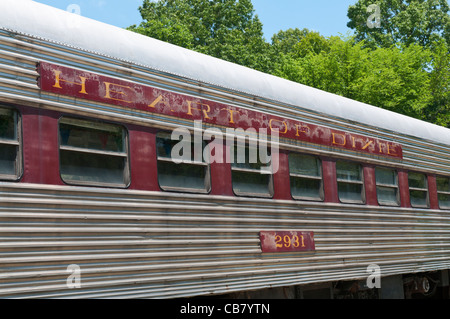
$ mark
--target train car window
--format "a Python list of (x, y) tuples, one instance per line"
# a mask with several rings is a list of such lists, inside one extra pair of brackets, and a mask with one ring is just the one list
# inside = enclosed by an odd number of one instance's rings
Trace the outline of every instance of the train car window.
[(294, 199), (323, 201), (323, 193), (322, 170), (321, 161), (318, 157), (294, 153), (290, 153), (289, 156), (290, 183), (291, 187), (291, 194)]
[(338, 191), (340, 201), (346, 203), (365, 203), (364, 189), (363, 176), (362, 166), (359, 164), (350, 162), (338, 161), (336, 164), (337, 177)]
[(438, 195), (439, 205), (441, 209), (450, 209), (450, 178), (448, 177), (438, 177), (440, 176), (436, 177)]
[(411, 206), (416, 207), (428, 207), (428, 192), (427, 177), (425, 174), (413, 172), (409, 172), (408, 175), (409, 188), (410, 194)]
[(13, 109), (0, 107), (0, 180), (16, 180), (20, 177), (22, 168), (21, 167), (20, 134), (19, 125), (20, 119), (18, 112)]
[(120, 187), (126, 187), (130, 182), (127, 133), (125, 128), (119, 125), (110, 124), (94, 121), (63, 117), (59, 122), (60, 158), (60, 171), (62, 180), (68, 184), (97, 186)]
[[(271, 164), (268, 157), (261, 160), (260, 155), (257, 148), (247, 145), (245, 147), (234, 145), (234, 159), (231, 164), (232, 168), (232, 184), (234, 193), (239, 196), (268, 197), (273, 197), (273, 177), (271, 172), (268, 168)], [(271, 154), (265, 154), (269, 156)]]
[(376, 183), (377, 197), (379, 205), (395, 206), (399, 206), (400, 203), (399, 198), (398, 179), (396, 170), (392, 169), (383, 168), (375, 167)]
[[(203, 155), (201, 161), (194, 161), (194, 142), (192, 137), (190, 144), (190, 152), (189, 159), (177, 164), (172, 157), (172, 148), (181, 141), (177, 140), (171, 140), (171, 133), (162, 131), (157, 133), (157, 153), (158, 179), (161, 189), (168, 191), (195, 192), (196, 193), (209, 193), (211, 187), (210, 182), (210, 170), (209, 166), (204, 160)], [(203, 150), (205, 146), (205, 142), (203, 142), (202, 149)], [(178, 155), (183, 156), (183, 154)]]

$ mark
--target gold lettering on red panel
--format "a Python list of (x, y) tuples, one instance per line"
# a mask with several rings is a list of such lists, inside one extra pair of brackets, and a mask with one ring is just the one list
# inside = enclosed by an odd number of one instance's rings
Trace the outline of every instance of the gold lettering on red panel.
[(88, 94), (86, 91), (86, 77), (79, 76), (81, 83), (78, 83), (62, 79), (61, 76), (61, 74), (62, 72), (58, 70), (53, 70), (55, 77), (55, 84), (52, 86), (56, 88), (62, 89), (61, 84), (61, 82), (65, 82), (81, 86), (81, 91), (80, 89), (79, 93), (84, 94)]
[(167, 106), (170, 107), (170, 105), (168, 101), (166, 101), (166, 99), (161, 95), (159, 95), (152, 103), (147, 106), (154, 108), (155, 108), (156, 105), (161, 102), (162, 103)]
[(111, 93), (117, 94), (121, 96), (125, 96), (127, 94), (122, 91), (119, 91), (113, 90), (112, 91), (111, 86), (115, 86), (121, 88), (125, 88), (131, 90), (133, 89), (129, 86), (127, 86), (116, 84), (109, 82), (104, 82), (106, 88), (106, 92), (104, 98), (110, 99), (127, 103), (131, 103), (132, 101), (111, 97)]
[[(333, 145), (344, 146), (346, 145), (346, 136), (344, 134), (338, 133), (334, 133), (333, 131), (332, 136), (332, 143)], [(339, 136), (338, 141), (336, 140), (336, 136)]]
[(282, 123), (282, 124), (284, 127), (284, 131), (277, 130), (281, 134), (286, 134), (288, 129), (288, 127), (285, 121), (282, 121), (274, 119), (270, 119), (269, 124), (269, 126), (272, 132), (275, 129), (272, 126), (272, 122), (275, 121)]
[[(188, 106), (188, 110), (187, 114), (192, 116), (192, 110), (197, 110), (201, 112), (203, 112), (205, 120), (206, 119), (210, 119), (210, 116), (209, 118), (208, 114), (211, 110), (210, 106), (207, 104), (194, 102), (188, 100), (187, 102)], [(200, 108), (198, 108), (192, 107), (192, 104), (198, 104), (202, 107)], [(205, 110), (203, 107), (204, 105), (206, 108)]]
[[(212, 124), (224, 125), (235, 126), (236, 118), (245, 125), (251, 125), (254, 130), (268, 126), (272, 132), (278, 129), (278, 134), (283, 134), (285, 138), (295, 139), (314, 144), (336, 147), (378, 155), (402, 158), (402, 145), (395, 143), (376, 139), (371, 137), (337, 131), (324, 126), (304, 123), (290, 119), (284, 120), (264, 113), (227, 105), (212, 101), (195, 101), (194, 98), (173, 92), (165, 91), (136, 83), (112, 78), (79, 70), (73, 69), (44, 62), (39, 63), (40, 79), (39, 83), (41, 90), (57, 94), (63, 94), (80, 98), (127, 107), (149, 112), (156, 112), (170, 116), (193, 117), (200, 117)], [(185, 114), (174, 113), (170, 105), (173, 98), (180, 105), (187, 105), (187, 110), (181, 111)], [(212, 117), (211, 110), (219, 109), (228, 112), (228, 117), (223, 124), (223, 119), (218, 119), (214, 112)], [(165, 96), (170, 94), (170, 101)], [(167, 107), (158, 108), (162, 104)]]

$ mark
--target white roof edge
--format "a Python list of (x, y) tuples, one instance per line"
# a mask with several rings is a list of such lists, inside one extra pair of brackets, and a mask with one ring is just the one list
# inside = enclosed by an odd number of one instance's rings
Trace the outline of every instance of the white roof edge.
[(450, 129), (416, 119), (343, 97), (290, 81), (196, 52), (97, 21), (85, 17), (75, 16), (71, 13), (29, 0), (1, 0), (0, 5), (0, 28), (96, 53), (201, 82), (288, 104), (295, 105), (318, 112), (385, 129), (445, 144), (450, 146)]

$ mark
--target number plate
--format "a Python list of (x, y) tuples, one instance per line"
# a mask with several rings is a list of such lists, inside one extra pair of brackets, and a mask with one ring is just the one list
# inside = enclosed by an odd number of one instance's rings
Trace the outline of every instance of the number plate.
[(315, 251), (314, 232), (292, 231), (261, 231), (260, 236), (261, 248), (262, 252), (281, 252), (304, 251)]

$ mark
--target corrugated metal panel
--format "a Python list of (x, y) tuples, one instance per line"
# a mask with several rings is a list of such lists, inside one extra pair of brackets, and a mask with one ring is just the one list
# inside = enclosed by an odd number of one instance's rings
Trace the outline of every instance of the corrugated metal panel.
[[(336, 280), (367, 278), (367, 265), (375, 263), (381, 267), (382, 275), (450, 268), (450, 218), (447, 211), (398, 209), (355, 205), (337, 205), (311, 204), (306, 206), (290, 201), (257, 200), (204, 196), (188, 196), (148, 192), (0, 183), (0, 296), (7, 297), (175, 297)], [(260, 230), (293, 230), (315, 231), (316, 252), (261, 253), (258, 236)], [(69, 289), (65, 283), (68, 277), (67, 266), (75, 263), (81, 267), (81, 289)]]

